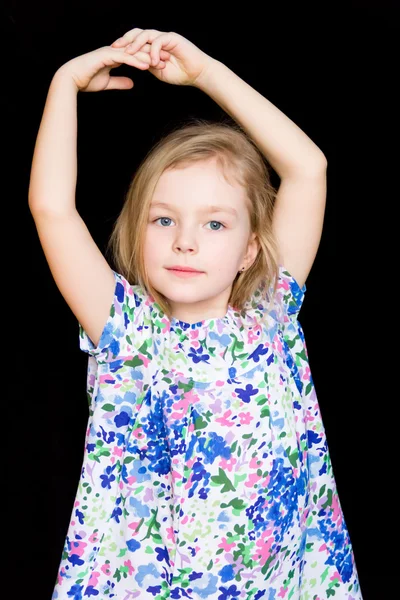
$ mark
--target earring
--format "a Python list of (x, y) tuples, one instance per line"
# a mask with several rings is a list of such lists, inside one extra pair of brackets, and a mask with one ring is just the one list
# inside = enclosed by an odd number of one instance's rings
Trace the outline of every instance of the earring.
[(244, 267), (240, 269), (239, 273), (243, 273), (241, 272), (245, 271), (245, 267)]

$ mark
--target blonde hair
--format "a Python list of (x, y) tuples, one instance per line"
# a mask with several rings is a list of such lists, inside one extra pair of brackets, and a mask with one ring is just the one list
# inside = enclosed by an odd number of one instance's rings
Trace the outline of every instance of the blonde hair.
[(243, 187), (247, 193), (251, 231), (256, 234), (259, 245), (258, 255), (249, 269), (235, 277), (228, 303), (236, 310), (246, 313), (245, 306), (261, 283), (272, 285), (275, 294), (278, 275), (277, 249), (272, 229), (272, 215), (276, 191), (271, 182), (269, 166), (259, 150), (237, 123), (216, 123), (195, 118), (190, 122), (171, 131), (157, 142), (140, 164), (129, 186), (122, 209), (114, 225), (107, 247), (106, 252), (111, 252), (116, 269), (133, 285), (140, 285), (153, 299), (167, 316), (171, 318), (171, 308), (166, 297), (152, 287), (147, 274), (144, 261), (144, 242), (148, 221), (149, 209), (155, 188), (164, 171), (188, 166), (194, 163), (215, 159), (227, 182), (232, 183), (228, 178), (230, 174), (235, 182)]

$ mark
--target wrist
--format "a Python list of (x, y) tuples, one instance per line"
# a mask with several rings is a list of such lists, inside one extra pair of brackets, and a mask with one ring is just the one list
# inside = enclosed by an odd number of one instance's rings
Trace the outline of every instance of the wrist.
[(207, 92), (207, 89), (213, 80), (215, 74), (222, 65), (221, 62), (209, 56), (209, 59), (206, 65), (200, 74), (195, 81), (193, 85), (202, 91)]
[(78, 86), (77, 86), (72, 74), (71, 74), (64, 64), (56, 71), (53, 77), (51, 84), (53, 86), (66, 86), (68, 87), (77, 93), (79, 90)]

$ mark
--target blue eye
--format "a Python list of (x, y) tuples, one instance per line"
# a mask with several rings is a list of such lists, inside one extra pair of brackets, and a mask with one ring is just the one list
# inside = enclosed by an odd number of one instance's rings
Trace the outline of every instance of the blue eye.
[(163, 217), (156, 219), (155, 223), (156, 222), (161, 220), (164, 221), (171, 221), (171, 219), (166, 217)]
[[(222, 228), (226, 227), (221, 223), (217, 221), (210, 221), (210, 223), (216, 224), (221, 226), (221, 229)], [(216, 229), (212, 228), (213, 231), (219, 231), (220, 229), (220, 228)]]
[[(166, 222), (164, 221), (172, 222), (172, 219), (167, 217), (161, 217), (153, 221), (156, 223), (157, 221), (165, 222), (161, 224), (161, 226), (165, 226), (164, 225), (168, 226), (170, 223), (164, 223)], [(208, 223), (214, 224), (218, 224), (216, 225), (221, 227), (216, 228), (212, 227), (211, 230), (216, 231), (220, 231), (221, 229), (226, 227), (221, 223), (217, 221), (211, 221)]]

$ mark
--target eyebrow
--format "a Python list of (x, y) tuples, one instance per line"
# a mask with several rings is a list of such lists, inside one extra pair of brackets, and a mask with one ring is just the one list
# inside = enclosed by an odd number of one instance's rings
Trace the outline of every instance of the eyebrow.
[[(231, 214), (237, 217), (238, 215), (237, 211), (233, 208), (225, 206), (210, 205), (203, 208), (200, 212), (214, 213), (221, 212), (226, 212)], [(161, 202), (155, 202), (150, 205), (150, 208), (157, 207), (161, 207), (170, 209), (175, 211), (175, 208), (167, 203), (159, 201)]]

